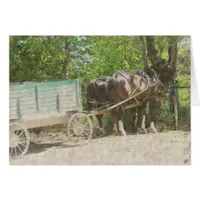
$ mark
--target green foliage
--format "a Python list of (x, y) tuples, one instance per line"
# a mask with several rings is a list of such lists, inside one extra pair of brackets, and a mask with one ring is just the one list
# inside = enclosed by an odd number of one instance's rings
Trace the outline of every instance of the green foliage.
[[(79, 79), (82, 81), (83, 101), (83, 105), (85, 108), (85, 102), (84, 100), (86, 87), (91, 80), (101, 76), (110, 75), (115, 71), (121, 69), (126, 69), (134, 72), (134, 71), (144, 68), (144, 54), (147, 54), (146, 50), (146, 42), (144, 36), (10, 36), (10, 82), (37, 81), (60, 80), (64, 78), (75, 79)], [(172, 37), (168, 36), (159, 36), (155, 38), (155, 44), (159, 55), (166, 60), (168, 59), (168, 45), (170, 41), (178, 41), (177, 72), (177, 77), (180, 85), (190, 85), (190, 38), (185, 36), (176, 36)], [(188, 89), (179, 90), (179, 97), (180, 107), (187, 110), (190, 104), (190, 94)], [(169, 111), (168, 101), (162, 105), (162, 110), (161, 117), (171, 120), (174, 116)], [(183, 113), (182, 115), (187, 115), (187, 113)]]

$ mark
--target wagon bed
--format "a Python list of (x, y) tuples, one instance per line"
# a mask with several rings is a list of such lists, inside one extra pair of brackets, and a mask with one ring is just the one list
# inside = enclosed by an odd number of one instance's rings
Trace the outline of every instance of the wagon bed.
[[(10, 120), (15, 121), (28, 121), (31, 119), (41, 118), (45, 118), (51, 116), (57, 116), (62, 115), (70, 111), (78, 111), (82, 110), (81, 99), (81, 86), (79, 80), (67, 80), (63, 81), (47, 82), (40, 83), (36, 83), (16, 85), (11, 85), (10, 90)], [(36, 122), (34, 126), (37, 126)]]

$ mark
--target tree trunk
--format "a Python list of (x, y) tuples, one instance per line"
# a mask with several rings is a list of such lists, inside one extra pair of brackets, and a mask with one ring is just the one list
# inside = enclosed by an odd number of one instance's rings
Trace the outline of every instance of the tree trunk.
[(177, 46), (177, 38), (174, 38), (172, 35), (169, 39), (168, 44), (168, 56), (169, 54), (168, 62), (170, 66), (174, 69), (174, 72), (176, 72), (177, 55), (178, 51)]
[(70, 52), (69, 54), (70, 50), (70, 46), (69, 48), (70, 44), (68, 41), (65, 41), (64, 45), (66, 54), (66, 58), (64, 60), (62, 72), (63, 79), (66, 80), (68, 79), (69, 71), (70, 57)]
[(147, 57), (146, 52), (146, 47), (144, 39), (144, 36), (140, 36), (140, 39), (142, 43), (142, 55), (144, 64), (144, 68), (147, 67), (148, 67)]
[(153, 64), (157, 63), (161, 61), (161, 57), (160, 59), (157, 54), (158, 54), (158, 53), (155, 48), (154, 37), (152, 36), (146, 36), (147, 46), (147, 52), (148, 52), (147, 54), (149, 59), (152, 64)]
[(63, 65), (62, 74), (62, 78), (65, 80), (69, 79), (68, 78), (68, 73), (69, 75), (68, 71), (70, 62), (69, 59), (66, 58), (64, 61)]
[[(150, 61), (152, 65), (157, 63), (161, 61), (161, 59), (162, 58), (158, 57), (158, 53), (155, 47), (155, 43), (154, 38), (153, 36), (146, 36), (147, 46), (147, 54)], [(160, 114), (161, 110), (161, 103), (155, 99), (151, 99), (149, 102), (149, 113), (148, 115), (150, 124), (152, 122), (154, 123)]]

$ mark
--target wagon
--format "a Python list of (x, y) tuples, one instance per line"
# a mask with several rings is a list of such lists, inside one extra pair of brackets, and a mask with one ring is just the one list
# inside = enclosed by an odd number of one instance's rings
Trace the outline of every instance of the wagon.
[[(68, 80), (47, 82), (37, 83), (28, 83), (10, 84), (10, 118), (9, 145), (9, 155), (13, 158), (17, 158), (25, 155), (29, 147), (30, 143), (30, 135), (28, 129), (32, 128), (48, 126), (58, 124), (68, 124), (68, 138), (70, 139), (71, 136), (81, 136), (85, 139), (90, 139), (92, 134), (92, 125), (90, 120), (88, 116), (83, 113), (82, 114), (81, 92), (81, 86), (80, 81), (76, 79), (77, 80)], [(75, 126), (77, 122), (80, 126)], [(73, 132), (73, 135), (70, 133)]]

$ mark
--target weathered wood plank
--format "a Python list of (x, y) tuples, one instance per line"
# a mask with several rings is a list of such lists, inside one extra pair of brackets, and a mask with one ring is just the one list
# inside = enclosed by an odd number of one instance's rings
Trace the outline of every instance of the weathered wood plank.
[(39, 116), (37, 115), (33, 115), (24, 119), (14, 120), (11, 121), (16, 122), (17, 122), (24, 125), (27, 128), (32, 128), (45, 126), (57, 124), (67, 124), (70, 118), (73, 114), (74, 113), (65, 113), (59, 114), (61, 113), (55, 113), (57, 114), (47, 115), (43, 115)]
[(75, 86), (73, 85), (68, 86), (70, 85), (64, 85), (66, 86), (61, 86), (57, 87), (59, 86), (55, 87), (38, 87), (38, 91), (41, 91), (39, 92), (44, 91), (59, 91), (60, 92), (70, 90), (75, 88)]
[[(60, 112), (72, 111), (74, 109), (81, 109), (77, 107), (77, 96), (80, 88), (80, 84), (78, 80), (70, 80), (66, 81), (61, 81), (41, 83), (36, 84), (36, 83), (27, 84), (11, 86), (10, 89), (10, 118), (17, 118), (16, 114), (17, 112), (17, 101), (19, 100), (20, 109), (22, 118), (27, 118), (34, 117), (38, 118), (38, 116), (49, 115), (57, 113), (57, 100), (59, 100), (59, 108)], [(36, 96), (35, 92), (35, 89), (37, 86), (38, 92)], [(36, 108), (36, 97), (37, 97), (38, 106)], [(76, 85), (79, 84), (79, 87)]]
[(9, 117), (11, 120), (14, 119), (18, 119), (17, 115), (10, 115)]
[(75, 105), (69, 105), (71, 106), (66, 106), (60, 107), (60, 110), (66, 110), (66, 111), (75, 109), (76, 110), (81, 108)]
[(75, 90), (65, 91), (60, 91), (62, 92), (56, 91), (49, 91), (45, 90), (47, 91), (40, 92), (42, 91), (38, 92), (38, 97), (40, 98), (44, 98), (54, 96), (60, 95), (60, 96), (75, 95), (76, 93), (76, 91)]
[(21, 98), (20, 101), (20, 108), (21, 106), (32, 105), (36, 105), (36, 101), (35, 100), (31, 100), (27, 101), (29, 100), (25, 101), (21, 101)]
[(22, 94), (20, 95), (22, 95), (26, 93), (35, 93), (35, 88), (30, 88), (32, 89), (26, 89), (16, 90), (12, 90), (10, 91), (10, 95)]
[(37, 113), (37, 112), (36, 108), (28, 108), (24, 109), (21, 109), (21, 114), (22, 116), (30, 113), (30, 114), (33, 113)]
[(10, 99), (24, 98), (28, 97), (35, 98), (35, 93), (25, 93), (21, 94), (16, 94), (10, 95)]
[(79, 107), (70, 107), (68, 108), (64, 108), (60, 109), (60, 113), (64, 113), (74, 111), (80, 111), (83, 109)]
[(17, 114), (17, 110), (9, 110), (9, 114), (12, 115), (16, 115)]
[(56, 96), (48, 96), (50, 97), (42, 98), (38, 98), (38, 103), (42, 103), (40, 102), (44, 103), (48, 102), (46, 103), (51, 102), (56, 102)]
[(51, 102), (47, 103), (40, 103), (38, 104), (39, 110), (48, 109), (50, 109), (48, 110), (56, 108), (56, 102)]
[(9, 112), (11, 114), (16, 114), (17, 113), (17, 109), (10, 109)]
[(23, 111), (27, 110), (32, 109), (36, 110), (36, 105), (35, 104), (31, 104), (29, 105), (25, 104), (20, 106), (21, 111)]
[(72, 102), (68, 102), (66, 103), (64, 102), (60, 103), (60, 108), (69, 107), (77, 106), (76, 102), (74, 102), (70, 101)]
[(69, 93), (59, 94), (59, 97), (63, 99), (67, 99), (76, 98), (76, 92), (73, 92)]
[(56, 106), (52, 106), (46, 107), (42, 106), (44, 107), (40, 107), (39, 110), (40, 113), (48, 111), (48, 112), (52, 112), (56, 111), (57, 112)]

